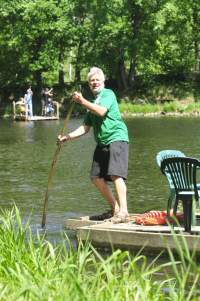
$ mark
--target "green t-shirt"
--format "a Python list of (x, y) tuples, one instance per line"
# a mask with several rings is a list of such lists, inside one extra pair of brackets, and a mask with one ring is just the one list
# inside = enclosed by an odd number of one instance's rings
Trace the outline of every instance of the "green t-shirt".
[(116, 97), (113, 91), (109, 89), (103, 88), (96, 96), (92, 102), (101, 106), (107, 108), (107, 112), (104, 117), (100, 117), (89, 111), (86, 115), (84, 122), (84, 124), (93, 127), (94, 135), (97, 144), (103, 144), (107, 145), (115, 141), (124, 141), (129, 142), (128, 133), (127, 127), (121, 117)]

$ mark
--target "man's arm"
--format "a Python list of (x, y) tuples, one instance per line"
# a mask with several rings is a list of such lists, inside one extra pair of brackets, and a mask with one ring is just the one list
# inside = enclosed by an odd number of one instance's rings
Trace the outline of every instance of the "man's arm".
[(58, 138), (58, 142), (64, 142), (70, 140), (72, 140), (84, 135), (89, 132), (90, 128), (91, 127), (86, 125), (82, 125), (75, 130), (66, 135), (59, 135)]
[(107, 112), (107, 108), (99, 105), (97, 104), (92, 103), (83, 97), (81, 93), (77, 92), (76, 91), (73, 95), (73, 100), (86, 108), (93, 113), (99, 116), (104, 117)]

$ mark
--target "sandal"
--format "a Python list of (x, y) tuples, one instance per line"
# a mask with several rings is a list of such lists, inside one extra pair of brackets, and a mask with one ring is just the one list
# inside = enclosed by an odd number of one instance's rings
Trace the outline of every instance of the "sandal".
[(130, 222), (130, 216), (128, 215), (114, 215), (109, 221), (113, 223), (113, 224), (126, 223)]
[(111, 210), (110, 210), (106, 212), (98, 215), (94, 215), (89, 217), (89, 220), (100, 221), (106, 220), (107, 219), (111, 219), (113, 216), (113, 214)]

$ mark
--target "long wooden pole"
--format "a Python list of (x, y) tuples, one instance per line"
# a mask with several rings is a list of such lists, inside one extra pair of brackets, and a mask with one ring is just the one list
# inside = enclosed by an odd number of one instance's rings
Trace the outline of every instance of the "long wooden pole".
[[(54, 155), (52, 162), (51, 167), (48, 178), (48, 182), (46, 191), (45, 195), (43, 211), (42, 222), (41, 226), (44, 228), (46, 223), (46, 218), (48, 205), (49, 191), (52, 183), (52, 179), (55, 171), (55, 168), (59, 153), (61, 149), (62, 145), (62, 143), (59, 143), (55, 152)], [(60, 134), (63, 135), (67, 128), (69, 120), (75, 104), (75, 102), (71, 102), (67, 115), (65, 119), (63, 127)]]

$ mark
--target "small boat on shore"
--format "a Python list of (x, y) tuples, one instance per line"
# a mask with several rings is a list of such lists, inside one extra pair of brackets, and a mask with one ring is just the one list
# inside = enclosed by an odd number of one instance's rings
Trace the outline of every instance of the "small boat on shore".
[(197, 225), (192, 227), (191, 233), (184, 232), (184, 227), (181, 225), (153, 225), (149, 226), (145, 225), (139, 225), (135, 223), (136, 214), (130, 214), (131, 220), (127, 223), (114, 224), (108, 221), (95, 221), (89, 220), (89, 217), (83, 217), (75, 219), (68, 219), (65, 224), (66, 229), (75, 231), (77, 240), (83, 242), (90, 241), (93, 246), (105, 249), (110, 248), (116, 248), (132, 250), (138, 250), (143, 249), (151, 253), (165, 251), (170, 248), (171, 250), (176, 251), (177, 245), (186, 247), (191, 251), (195, 251), (200, 254), (200, 216), (197, 216)]

